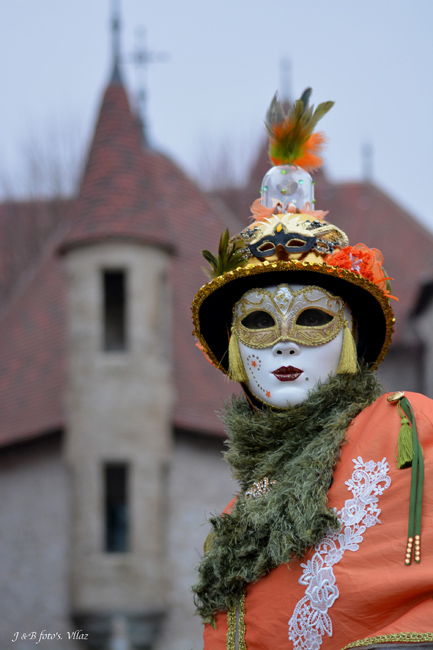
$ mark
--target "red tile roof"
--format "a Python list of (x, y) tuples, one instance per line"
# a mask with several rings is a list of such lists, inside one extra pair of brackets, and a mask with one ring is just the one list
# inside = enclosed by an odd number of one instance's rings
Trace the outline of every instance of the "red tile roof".
[(8, 201), (0, 204), (0, 314), (19, 286), (35, 265), (39, 265), (41, 257), (47, 245), (47, 241), (58, 229), (60, 223), (67, 222), (71, 200), (41, 200), (24, 202)]
[(34, 437), (63, 427), (65, 423), (64, 405), (66, 352), (65, 321), (65, 295), (61, 263), (55, 252), (56, 241), (52, 240), (47, 246), (36, 268), (32, 269), (11, 300), (7, 310), (0, 323), (2, 334), (0, 342), (0, 446)]
[(227, 225), (232, 225), (232, 231), (236, 231), (239, 226), (233, 224), (233, 217), (228, 210), (221, 217), (194, 184), (168, 159), (160, 155), (155, 155), (153, 165), (156, 186), (164, 189), (162, 201), (170, 221), (169, 229), (170, 235), (176, 246), (176, 254), (173, 259), (172, 268), (173, 313), (174, 321), (174, 348), (176, 401), (174, 411), (174, 425), (179, 428), (200, 431), (217, 431), (222, 433), (222, 427), (214, 412), (221, 407), (223, 398), (233, 393), (237, 386), (225, 379), (223, 375), (209, 364), (195, 345), (195, 341), (191, 335), (192, 329), (190, 309), (193, 298), (199, 287), (208, 280), (201, 268), (207, 265), (201, 255), (201, 251), (206, 247), (216, 251), (221, 233)]

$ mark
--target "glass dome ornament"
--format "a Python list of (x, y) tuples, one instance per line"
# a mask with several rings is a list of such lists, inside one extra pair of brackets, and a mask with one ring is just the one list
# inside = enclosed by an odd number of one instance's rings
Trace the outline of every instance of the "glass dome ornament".
[(267, 207), (274, 207), (277, 203), (281, 204), (285, 211), (290, 204), (301, 210), (308, 203), (307, 209), (313, 209), (315, 201), (314, 196), (314, 184), (311, 175), (299, 166), (292, 164), (276, 165), (270, 169), (265, 176), (262, 182), (261, 193), (261, 203)]

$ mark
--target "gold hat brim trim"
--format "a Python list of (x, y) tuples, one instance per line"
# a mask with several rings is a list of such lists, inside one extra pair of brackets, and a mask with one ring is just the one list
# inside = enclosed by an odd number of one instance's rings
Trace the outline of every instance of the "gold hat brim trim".
[(394, 315), (388, 298), (378, 286), (358, 273), (345, 269), (324, 264), (313, 263), (291, 260), (286, 261), (271, 262), (265, 261), (261, 264), (248, 264), (217, 277), (200, 288), (194, 298), (192, 305), (192, 316), (194, 327), (193, 335), (199, 340), (203, 347), (203, 351), (215, 367), (228, 374), (227, 370), (216, 357), (206, 340), (202, 335), (200, 325), (200, 309), (207, 298), (217, 290), (231, 282), (241, 278), (269, 273), (285, 271), (309, 271), (337, 278), (361, 288), (367, 292), (380, 304), (385, 320), (385, 337), (380, 351), (375, 360), (371, 365), (372, 370), (376, 369), (386, 355), (390, 345), (395, 322)]

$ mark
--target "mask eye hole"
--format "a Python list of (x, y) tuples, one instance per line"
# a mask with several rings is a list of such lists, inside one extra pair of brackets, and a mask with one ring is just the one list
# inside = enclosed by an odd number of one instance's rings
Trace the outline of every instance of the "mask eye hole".
[(265, 242), (258, 247), (258, 249), (260, 252), (264, 252), (269, 251), (275, 249), (275, 245), (271, 242)]
[(249, 329), (265, 329), (273, 327), (275, 324), (275, 320), (271, 315), (264, 311), (254, 311), (247, 315), (242, 321), (242, 325)]
[(306, 242), (301, 240), (293, 239), (291, 239), (287, 241), (285, 245), (288, 248), (297, 248), (305, 246)]
[(317, 327), (325, 325), (332, 321), (334, 317), (330, 314), (320, 309), (312, 308), (308, 308), (301, 312), (297, 318), (296, 324), (306, 327)]

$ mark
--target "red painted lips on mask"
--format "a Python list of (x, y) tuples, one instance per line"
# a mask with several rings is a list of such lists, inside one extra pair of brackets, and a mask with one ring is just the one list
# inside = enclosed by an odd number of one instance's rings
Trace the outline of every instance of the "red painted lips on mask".
[(299, 369), (292, 366), (283, 366), (272, 372), (275, 376), (275, 377), (281, 381), (293, 381), (297, 379), (303, 372), (303, 371)]

